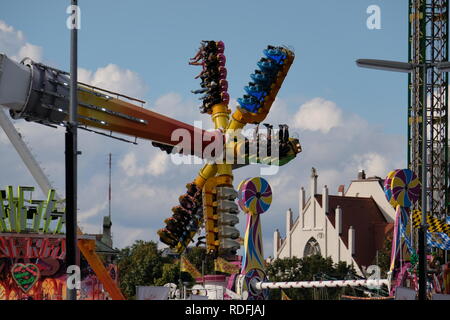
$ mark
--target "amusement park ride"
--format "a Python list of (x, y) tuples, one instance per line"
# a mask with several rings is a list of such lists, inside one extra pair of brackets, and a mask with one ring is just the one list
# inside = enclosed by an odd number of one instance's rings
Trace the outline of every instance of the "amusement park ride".
[[(281, 286), (298, 287), (312, 286), (311, 282), (275, 283), (267, 282), (262, 244), (260, 215), (269, 209), (272, 197), (270, 186), (264, 178), (250, 178), (240, 182), (237, 192), (233, 186), (233, 169), (253, 163), (272, 165), (283, 165), (295, 158), (301, 149), (298, 139), (289, 137), (287, 126), (280, 124), (280, 131), (265, 123), (266, 133), (261, 135), (257, 129), (249, 139), (239, 131), (249, 124), (260, 124), (266, 117), (294, 58), (294, 54), (289, 48), (268, 46), (258, 64), (259, 69), (251, 77), (252, 81), (245, 88), (246, 94), (238, 100), (239, 105), (231, 116), (228, 101), (224, 49), (223, 41), (203, 41), (198, 54), (190, 63), (201, 65), (203, 69), (198, 77), (202, 79), (201, 88), (193, 93), (204, 93), (201, 112), (210, 114), (215, 127), (213, 132), (204, 131), (140, 107), (130, 102), (142, 102), (132, 98), (81, 83), (78, 84), (79, 111), (78, 116), (80, 127), (101, 134), (106, 133), (94, 129), (108, 130), (111, 136), (116, 132), (153, 141), (153, 145), (169, 153), (180, 153), (208, 158), (208, 162), (200, 171), (196, 179), (187, 185), (187, 192), (179, 198), (180, 204), (172, 209), (172, 217), (165, 220), (166, 227), (158, 231), (161, 240), (178, 253), (182, 253), (193, 240), (194, 236), (204, 227), (206, 251), (227, 267), (239, 265), (240, 272), (231, 276), (227, 289), (234, 298), (247, 299), (267, 299), (269, 289), (275, 289)], [(69, 75), (62, 71), (25, 59), (19, 64), (1, 54), (0, 104), (9, 109), (10, 116), (51, 126), (65, 126), (67, 120)], [(78, 247), (113, 300), (124, 298), (95, 252), (95, 243), (84, 241), (80, 233)], [(239, 208), (247, 214), (247, 221), (242, 262), (235, 253), (240, 247), (238, 230), (234, 227), (238, 222)], [(172, 137), (172, 131), (183, 128), (193, 136), (198, 135), (203, 136), (201, 148), (195, 147), (195, 140), (186, 145)], [(345, 281), (324, 281), (320, 286), (357, 286), (375, 284), (389, 284), (384, 280), (349, 280)], [(43, 175), (27, 154), (26, 147), (17, 142), (15, 146), (25, 163), (36, 178)], [(4, 219), (11, 219), (15, 214), (10, 210), (4, 210)], [(9, 190), (10, 203), (18, 203), (21, 198), (14, 198)], [(47, 191), (49, 184), (42, 180), (39, 185)], [(9, 130), (11, 141), (21, 139), (14, 139), (14, 130)], [(65, 214), (61, 211), (59, 221), (64, 221)], [(41, 228), (26, 231), (41, 233)], [(223, 148), (210, 148), (215, 143)], [(207, 155), (208, 148), (214, 150), (211, 155)], [(47, 210), (53, 213), (51, 207), (47, 205)], [(62, 232), (60, 228), (53, 233)], [(33, 218), (34, 214), (26, 214)]]
[[(78, 83), (78, 119), (80, 128), (102, 134), (107, 131), (112, 138), (114, 132), (150, 140), (161, 150), (203, 157), (208, 147), (214, 143), (221, 147), (213, 155), (216, 161), (208, 163), (200, 172), (194, 182), (190, 183), (186, 194), (180, 197), (180, 205), (173, 208), (173, 217), (166, 220), (167, 227), (159, 232), (161, 239), (179, 253), (183, 251), (203, 224), (206, 231), (206, 244), (209, 252), (217, 257), (233, 257), (240, 245), (235, 239), (240, 235), (234, 226), (238, 221), (238, 208), (234, 201), (237, 195), (232, 184), (232, 170), (250, 163), (262, 163), (272, 165), (282, 165), (290, 161), (301, 151), (299, 141), (289, 137), (287, 127), (282, 125), (281, 134), (274, 134), (269, 124), (266, 135), (257, 134), (251, 139), (235, 136), (235, 131), (241, 129), (247, 124), (258, 124), (265, 119), (294, 58), (293, 51), (283, 47), (268, 47), (264, 52), (266, 56), (258, 64), (260, 68), (252, 76), (252, 82), (245, 88), (248, 94), (238, 100), (240, 105), (230, 119), (230, 111), (227, 105), (228, 101), (224, 49), (223, 42), (208, 41), (203, 43), (198, 55), (190, 63), (203, 65), (203, 71), (199, 76), (202, 80), (203, 104), (201, 112), (210, 114), (215, 125), (216, 131), (208, 132), (148, 110), (133, 103), (142, 101), (85, 84)], [(2, 54), (0, 58), (1, 75), (0, 82), (0, 104), (7, 109), (14, 119), (20, 118), (49, 126), (65, 126), (68, 119), (69, 91), (69, 73), (26, 59), (19, 64)], [(250, 216), (247, 231), (246, 243), (252, 250), (245, 257), (245, 271), (255, 270), (255, 263), (263, 270), (262, 244), (258, 214), (266, 211), (271, 202), (262, 210), (260, 206), (270, 196), (267, 185), (257, 185), (263, 192), (256, 191), (248, 201), (257, 201), (258, 205)], [(25, 227), (27, 218), (35, 219), (43, 214), (40, 210), (12, 211), (14, 204), (25, 208), (22, 197), (13, 197), (12, 188), (4, 193), (8, 198), (7, 206), (3, 208), (1, 220), (7, 222), (2, 232), (21, 232), (41, 233), (46, 230), (37, 226), (32, 231)], [(123, 299), (122, 295), (95, 253), (92, 241), (87, 244), (81, 235), (78, 244), (79, 248), (113, 299)], [(43, 190), (49, 192), (49, 183), (7, 118), (3, 115), (2, 122), (6, 132)], [(56, 210), (55, 201), (49, 198), (45, 205), (46, 219), (58, 215), (58, 227), (52, 234), (61, 234), (66, 213)], [(195, 140), (180, 147), (180, 140), (173, 139), (173, 132), (178, 129), (184, 129), (193, 136), (201, 136), (201, 147), (197, 148)]]

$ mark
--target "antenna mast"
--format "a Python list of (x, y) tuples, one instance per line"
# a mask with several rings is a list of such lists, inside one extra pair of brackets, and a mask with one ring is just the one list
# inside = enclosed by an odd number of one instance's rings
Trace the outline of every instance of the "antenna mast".
[(110, 220), (111, 218), (111, 177), (112, 167), (111, 162), (112, 164), (111, 158), (112, 160), (112, 155), (113, 154), (109, 153), (109, 183), (108, 198), (109, 216)]

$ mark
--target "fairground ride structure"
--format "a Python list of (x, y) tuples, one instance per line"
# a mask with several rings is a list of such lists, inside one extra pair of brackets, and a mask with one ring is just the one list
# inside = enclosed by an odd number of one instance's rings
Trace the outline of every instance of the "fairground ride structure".
[[(231, 160), (223, 164), (208, 164), (201, 171), (198, 178), (189, 186), (203, 190), (204, 199), (209, 193), (203, 188), (208, 180), (213, 183), (210, 191), (215, 196), (218, 192), (224, 197), (219, 205), (226, 205), (221, 221), (229, 223), (226, 217), (227, 210), (235, 213), (232, 199), (236, 197), (232, 184), (231, 170), (253, 162), (269, 164), (282, 165), (290, 161), (301, 151), (299, 141), (289, 137), (286, 126), (282, 136), (273, 136), (275, 144), (274, 151), (281, 145), (281, 153), (259, 153), (260, 145), (267, 144), (272, 138), (271, 131), (261, 140), (262, 135), (258, 135), (251, 143), (245, 137), (238, 146), (236, 138), (228, 143), (226, 134), (243, 127), (247, 123), (258, 123), (264, 120), (277, 93), (293, 59), (293, 53), (286, 48), (267, 48), (277, 64), (265, 63), (263, 67), (272, 68), (276, 73), (257, 73), (253, 89), (257, 91), (265, 88), (265, 96), (261, 96), (258, 100), (259, 107), (255, 109), (248, 104), (236, 111), (229, 127), (228, 122), (229, 109), (220, 101), (211, 105), (209, 109), (217, 130), (213, 132), (208, 132), (148, 110), (135, 104), (143, 101), (78, 82), (78, 118), (79, 128), (128, 142), (136, 143), (137, 138), (151, 140), (155, 146), (165, 151), (197, 156), (202, 158), (207, 147), (215, 142), (231, 151)], [(8, 109), (11, 117), (31, 121), (52, 127), (65, 126), (68, 119), (70, 74), (65, 72), (25, 58), (20, 64), (10, 59), (5, 54), (0, 54), (0, 105)], [(22, 141), (9, 120), (2, 112), (2, 126), (40, 187), (44, 193), (51, 189), (50, 183)], [(102, 263), (95, 253), (95, 245), (80, 238), (79, 248), (90, 264), (113, 299), (124, 299), (119, 289), (112, 282)], [(199, 148), (194, 140), (188, 145), (178, 148), (180, 141), (173, 138), (173, 132), (178, 129), (183, 129), (193, 136), (200, 136), (202, 141)], [(221, 242), (228, 248), (235, 248), (236, 244), (230, 239), (224, 239), (230, 234), (221, 234), (223, 240), (209, 238), (208, 244), (218, 250)], [(177, 251), (181, 253), (197, 231), (189, 233), (189, 237), (177, 243)], [(114, 136), (113, 132), (135, 137), (134, 141)], [(201, 216), (196, 222), (199, 228), (203, 220)], [(251, 147), (256, 147), (256, 155), (250, 152)], [(61, 221), (65, 220), (65, 213), (61, 212)], [(182, 197), (181, 204), (189, 199)], [(222, 226), (221, 230), (231, 230)], [(186, 223), (191, 224), (192, 219)]]

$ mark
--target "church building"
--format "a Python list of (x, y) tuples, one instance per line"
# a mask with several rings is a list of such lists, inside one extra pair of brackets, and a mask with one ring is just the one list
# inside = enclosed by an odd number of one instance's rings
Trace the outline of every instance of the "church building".
[(316, 171), (313, 167), (310, 182), (310, 195), (307, 199), (304, 187), (299, 190), (299, 210), (298, 217), (293, 222), (293, 212), (290, 208), (286, 214), (286, 229), (283, 239), (277, 229), (274, 233), (274, 258), (296, 257), (300, 258), (318, 253), (324, 257), (331, 257), (334, 263), (344, 261), (353, 266), (359, 275), (364, 275), (365, 268), (376, 263), (377, 251), (384, 249), (385, 238), (392, 235), (395, 216), (395, 211), (385, 198), (383, 187), (383, 179), (376, 177), (366, 178), (364, 171), (358, 172), (358, 178), (352, 181), (346, 191), (344, 185), (339, 186), (337, 195), (329, 195), (328, 186), (324, 186), (321, 195), (317, 190), (317, 182), (318, 176)]

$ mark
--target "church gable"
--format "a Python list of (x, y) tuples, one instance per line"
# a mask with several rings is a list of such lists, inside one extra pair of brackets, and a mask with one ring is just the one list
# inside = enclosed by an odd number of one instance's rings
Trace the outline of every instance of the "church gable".
[(317, 193), (317, 173), (314, 168), (311, 173), (310, 196), (306, 202), (305, 190), (302, 186), (299, 191), (299, 214), (296, 220), (292, 221), (293, 212), (289, 208), (286, 218), (286, 235), (283, 240), (277, 230), (274, 239), (274, 256), (280, 258), (296, 256), (300, 258), (318, 251), (323, 257), (331, 257), (335, 262), (342, 261), (352, 264), (359, 273), (366, 266), (373, 264), (377, 251), (383, 248), (386, 236), (392, 233), (393, 225), (390, 220), (390, 213), (383, 208), (384, 202), (379, 203), (381, 195), (385, 201), (381, 181), (379, 177), (369, 178), (362, 177), (352, 182), (352, 192), (345, 192), (345, 188), (342, 184), (338, 189), (339, 195), (329, 195), (327, 186), (323, 187), (322, 194)]
[[(340, 237), (345, 245), (349, 246), (348, 231), (352, 225), (355, 230), (355, 251), (354, 260), (361, 266), (366, 266), (371, 265), (376, 255), (376, 251), (381, 249), (384, 244), (384, 240), (385, 230), (389, 230), (388, 223), (373, 198), (350, 197), (336, 196), (329, 196), (329, 203), (330, 211), (334, 214), (328, 214), (328, 219), (335, 228), (336, 224), (334, 212), (338, 206), (342, 209), (342, 233)], [(322, 203), (322, 195), (316, 195), (317, 202)], [(379, 235), (382, 230), (382, 236)]]

